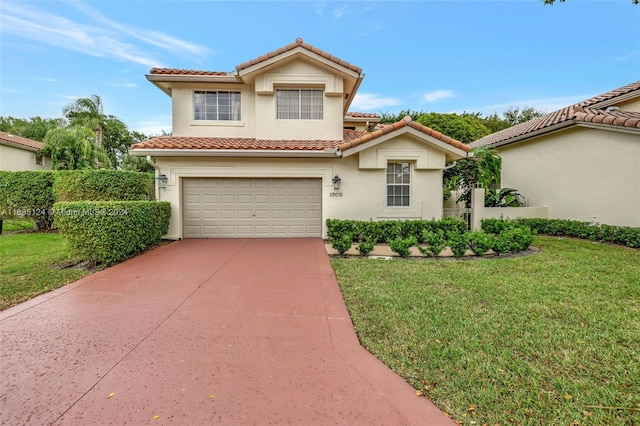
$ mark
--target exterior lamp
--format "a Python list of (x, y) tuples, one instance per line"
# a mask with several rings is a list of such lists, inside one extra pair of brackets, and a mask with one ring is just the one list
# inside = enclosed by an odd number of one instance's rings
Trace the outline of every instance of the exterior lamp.
[(160, 174), (155, 178), (157, 182), (158, 188), (162, 189), (167, 187), (167, 176), (164, 174)]
[(341, 182), (341, 178), (336, 174), (332, 179), (333, 185), (334, 190), (339, 190)]

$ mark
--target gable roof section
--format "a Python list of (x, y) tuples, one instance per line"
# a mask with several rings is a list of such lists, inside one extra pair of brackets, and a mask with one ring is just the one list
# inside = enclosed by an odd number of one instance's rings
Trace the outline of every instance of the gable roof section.
[(304, 42), (302, 38), (297, 38), (295, 42), (265, 54), (236, 66), (236, 71), (241, 71), (252, 66), (263, 62), (282, 54), (300, 47), (318, 55), (335, 63), (357, 73), (361, 73), (363, 69), (347, 62), (309, 44)]
[(424, 134), (432, 137), (446, 144), (464, 151), (468, 153), (472, 149), (467, 145), (419, 123), (412, 121), (411, 117), (407, 115), (402, 119), (392, 124), (384, 126), (372, 132), (368, 132), (350, 140), (346, 140), (338, 147), (343, 151), (345, 151), (370, 142), (381, 137), (398, 131), (404, 128), (412, 128)]
[(41, 142), (4, 132), (0, 132), (0, 144), (11, 146), (22, 149), (35, 152), (43, 148), (44, 144)]
[(154, 138), (135, 144), (131, 148), (132, 154), (145, 155), (153, 152), (153, 155), (175, 153), (182, 150), (184, 151), (181, 155), (195, 154), (201, 150), (214, 151), (220, 153), (225, 151), (240, 152), (280, 151), (282, 153), (302, 152), (311, 153), (332, 153), (339, 157), (341, 151), (347, 151), (357, 147), (361, 147), (384, 136), (392, 137), (408, 129), (414, 129), (422, 134), (430, 136), (445, 144), (463, 151), (467, 153), (471, 151), (469, 146), (420, 124), (413, 121), (407, 116), (399, 121), (372, 132), (366, 132), (343, 129), (343, 140), (264, 140), (252, 138), (187, 137), (162, 136)]
[(640, 112), (621, 111), (613, 109), (601, 109), (621, 101), (640, 96), (640, 80), (630, 84), (596, 96), (576, 104), (566, 107), (492, 134), (472, 142), (470, 146), (474, 148), (498, 145), (504, 145), (552, 131), (577, 124), (586, 123), (593, 123), (631, 129), (640, 129)]

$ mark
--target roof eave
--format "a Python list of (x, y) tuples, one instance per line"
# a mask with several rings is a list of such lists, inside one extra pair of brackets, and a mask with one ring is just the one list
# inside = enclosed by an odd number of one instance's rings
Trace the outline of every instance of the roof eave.
[[(151, 82), (168, 95), (171, 96), (171, 90), (170, 83), (180, 82), (197, 83), (242, 83), (242, 81), (234, 74), (224, 76), (202, 75), (185, 75), (147, 74), (146, 76), (147, 80)], [(164, 85), (161, 83), (169, 83), (169, 85)]]
[(37, 152), (41, 150), (43, 148), (37, 148), (13, 142), (2, 139), (0, 139), (0, 144), (11, 147), (24, 150), (33, 152)]
[(334, 148), (330, 148), (322, 150), (259, 150), (237, 149), (179, 149), (141, 148), (129, 150), (129, 154), (135, 156), (174, 157), (243, 157), (294, 158), (337, 158), (341, 156), (340, 150)]
[(628, 100), (633, 99), (640, 97), (640, 92), (637, 90), (617, 96), (588, 106), (585, 108), (600, 109), (605, 108)]
[(490, 144), (479, 146), (474, 146), (471, 144), (472, 148), (497, 148), (540, 136), (545, 134), (554, 132), (562, 129), (576, 124), (575, 120), (568, 120), (563, 122), (527, 133), (511, 138), (501, 141)]

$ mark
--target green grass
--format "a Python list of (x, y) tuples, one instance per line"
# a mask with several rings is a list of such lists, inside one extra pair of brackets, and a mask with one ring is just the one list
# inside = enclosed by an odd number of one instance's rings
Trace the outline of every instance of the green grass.
[(47, 292), (88, 275), (89, 271), (74, 269), (61, 269), (53, 266), (58, 263), (70, 262), (65, 242), (63, 236), (56, 233), (21, 233), (0, 236), (0, 310), (4, 309), (27, 300), (39, 294)]
[(2, 231), (5, 232), (17, 231), (32, 230), (34, 229), (34, 222), (30, 220), (4, 220), (3, 222)]
[[(533, 244), (543, 250), (539, 254), (517, 258), (458, 261), (430, 260), (425, 261), (350, 259), (334, 258), (333, 265), (359, 337), (364, 346), (461, 424), (583, 425), (640, 424), (640, 251), (579, 240), (537, 237)], [(587, 406), (604, 406), (618, 409), (591, 408)]]

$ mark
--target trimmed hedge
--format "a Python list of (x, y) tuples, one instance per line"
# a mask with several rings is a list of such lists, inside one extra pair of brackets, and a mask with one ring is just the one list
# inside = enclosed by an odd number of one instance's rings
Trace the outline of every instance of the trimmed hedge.
[(424, 231), (435, 232), (442, 230), (447, 238), (455, 234), (460, 234), (466, 232), (466, 226), (465, 222), (457, 218), (446, 218), (439, 220), (372, 221), (366, 221), (335, 219), (327, 219), (326, 223), (328, 230), (327, 236), (330, 241), (335, 241), (342, 238), (346, 235), (350, 236), (353, 242), (357, 242), (363, 238), (369, 238), (379, 243), (383, 243), (400, 238), (403, 239), (414, 237), (420, 242), (422, 242)]
[(57, 172), (54, 184), (54, 193), (58, 202), (77, 201), (120, 201), (151, 200), (155, 199), (154, 174), (117, 170), (71, 170)]
[(121, 261), (138, 253), (150, 246), (159, 242), (161, 238), (168, 230), (170, 215), (170, 203), (153, 201), (98, 201), (94, 202), (59, 202), (54, 205), (55, 226), (64, 234), (69, 246), (77, 255), (96, 264), (110, 264)]
[(527, 219), (516, 219), (512, 220), (498, 219), (483, 219), (481, 222), (482, 229), (487, 232), (500, 233), (496, 231), (515, 226), (528, 226), (532, 232), (554, 236), (565, 236), (623, 245), (633, 248), (640, 248), (640, 228), (635, 228), (623, 226), (617, 226), (572, 220), (564, 219), (553, 219), (529, 218)]
[(22, 218), (29, 218), (34, 220), (38, 229), (50, 229), (53, 221), (51, 210), (55, 202), (55, 197), (52, 189), (55, 175), (54, 171), (0, 171), (0, 217), (5, 219)]

